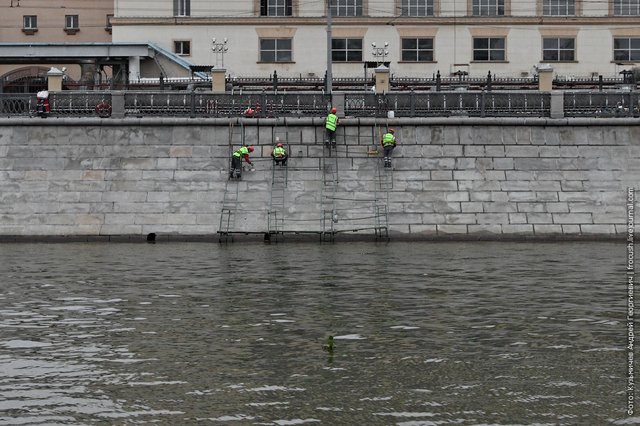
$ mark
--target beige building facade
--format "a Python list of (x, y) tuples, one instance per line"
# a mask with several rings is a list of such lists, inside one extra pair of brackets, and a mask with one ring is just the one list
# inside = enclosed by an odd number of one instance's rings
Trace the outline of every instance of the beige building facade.
[[(0, 16), (0, 43), (28, 43), (32, 44), (65, 43), (111, 42), (111, 19), (113, 15), (113, 0), (7, 0), (2, 6)], [(65, 72), (70, 81), (80, 81), (85, 76), (93, 75), (92, 64), (43, 64), (33, 63), (29, 58), (29, 52), (26, 48), (23, 63), (0, 64), (0, 71), (3, 81), (3, 91), (22, 91), (31, 84), (39, 84), (35, 80), (43, 81), (46, 71), (52, 67), (65, 68)]]
[[(439, 71), (444, 77), (460, 71), (476, 77), (485, 76), (490, 70), (494, 76), (528, 76), (535, 72), (535, 66), (541, 63), (550, 64), (558, 76), (617, 76), (621, 70), (633, 68), (640, 60), (640, 0), (330, 0), (332, 7), (332, 68), (334, 77), (362, 76), (365, 62), (389, 62), (394, 76), (429, 77)], [(262, 76), (277, 71), (280, 76), (323, 76), (327, 67), (327, 1), (271, 0), (208, 1), (204, 0), (159, 0), (152, 3), (144, 0), (116, 0), (114, 5), (113, 42), (152, 42), (176, 53), (196, 65), (212, 65), (225, 68), (231, 76)]]

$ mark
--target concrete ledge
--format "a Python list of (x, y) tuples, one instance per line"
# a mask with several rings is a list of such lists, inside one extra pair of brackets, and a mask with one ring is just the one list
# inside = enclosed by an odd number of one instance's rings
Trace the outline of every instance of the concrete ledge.
[[(272, 126), (305, 126), (324, 127), (324, 117), (304, 117), (260, 118), (256, 119), (246, 118), (228, 118), (148, 117), (110, 118), (106, 119), (94, 117), (57, 117), (53, 116), (46, 119), (36, 117), (0, 118), (0, 126), (112, 126), (116, 127), (147, 126), (217, 126), (242, 125), (251, 127)], [(425, 117), (388, 119), (384, 118), (367, 118), (347, 117), (340, 120), (340, 126), (371, 126), (375, 125), (410, 126), (518, 126), (541, 127), (556, 126), (560, 127), (571, 126), (575, 127), (592, 126), (640, 126), (640, 118), (567, 118), (557, 119), (534, 117)]]

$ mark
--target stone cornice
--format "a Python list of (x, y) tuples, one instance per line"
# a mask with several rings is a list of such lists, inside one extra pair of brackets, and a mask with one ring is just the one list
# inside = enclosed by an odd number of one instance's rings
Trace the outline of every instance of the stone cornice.
[[(339, 26), (344, 25), (361, 26), (384, 25), (398, 26), (411, 25), (418, 26), (437, 25), (441, 26), (470, 25), (480, 26), (487, 25), (496, 25), (513, 27), (520, 25), (571, 25), (575, 26), (594, 25), (608, 26), (615, 25), (629, 25), (640, 26), (640, 17), (616, 17), (604, 16), (602, 17), (463, 17), (428, 17), (422, 18), (400, 17), (385, 17), (333, 18), (333, 25)], [(116, 17), (111, 20), (113, 26), (171, 26), (178, 25), (191, 26), (212, 25), (291, 26), (318, 25), (322, 26), (326, 25), (326, 17), (320, 17), (210, 17)]]

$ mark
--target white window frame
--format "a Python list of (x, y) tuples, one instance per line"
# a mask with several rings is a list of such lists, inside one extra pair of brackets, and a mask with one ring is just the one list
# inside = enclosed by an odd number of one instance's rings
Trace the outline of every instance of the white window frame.
[(38, 29), (37, 22), (37, 15), (24, 15), (23, 18), (23, 29), (28, 30), (36, 30)]
[(614, 16), (640, 16), (640, 0), (613, 0), (613, 12)]
[(332, 16), (341, 17), (354, 17), (363, 16), (364, 12), (364, 0), (331, 0), (331, 6)]
[(177, 4), (176, 12), (176, 16), (189, 16), (190, 14), (190, 0), (176, 0)]
[(472, 0), (472, 16), (505, 16), (505, 0)]
[[(364, 43), (362, 38), (350, 37), (334, 37), (332, 40), (332, 62), (344, 63), (363, 62), (363, 47)], [(339, 40), (344, 40), (345, 49), (340, 49), (333, 47), (333, 42)], [(354, 52), (360, 52), (360, 58), (356, 60), (349, 60), (350, 53)], [(356, 40), (360, 42), (360, 48), (349, 48), (350, 41), (354, 41)], [(336, 52), (344, 52), (345, 59), (343, 60), (336, 59), (335, 56)]]
[[(173, 41), (174, 47), (174, 53), (178, 56), (191, 56), (191, 41), (189, 40), (175, 40)], [(184, 48), (186, 45), (188, 48), (188, 52), (185, 53), (185, 49)]]
[(70, 30), (78, 30), (79, 28), (79, 15), (65, 15), (65, 29)]
[(576, 0), (543, 0), (543, 16), (576, 16)]
[[(576, 57), (576, 39), (572, 37), (543, 37), (542, 56), (542, 60), (546, 62), (574, 62)], [(544, 42), (548, 40), (553, 40), (557, 41), (557, 47), (551, 48), (546, 48)], [(574, 45), (570, 48), (562, 47), (562, 43), (561, 40), (571, 40)], [(546, 52), (553, 52), (557, 54), (557, 59), (551, 59), (547, 56), (548, 57), (544, 57)], [(572, 59), (562, 58), (562, 52), (572, 52)]]
[(280, 17), (288, 16), (292, 16), (292, 0), (261, 0), (261, 11), (265, 12), (260, 14), (261, 16)]
[[(640, 37), (614, 37), (614, 43), (613, 58), (615, 62), (621, 61), (622, 62), (640, 62)], [(618, 40), (623, 40), (627, 42), (627, 47), (621, 48), (616, 48), (615, 45)], [(616, 52), (624, 52), (626, 56), (625, 58), (620, 58), (616, 56)], [(638, 47), (636, 48), (632, 47), (632, 44), (636, 44)]]
[(434, 0), (401, 0), (401, 15), (404, 16), (419, 17), (434, 16)]
[[(434, 62), (434, 38), (430, 37), (403, 37), (401, 40), (401, 61), (406, 62)], [(405, 48), (404, 43), (405, 40), (416, 40), (416, 48)], [(431, 40), (431, 48), (420, 48), (420, 40)], [(430, 52), (431, 59), (420, 59), (420, 52)], [(405, 56), (405, 52), (410, 52), (415, 54), (416, 59), (407, 59)]]
[[(506, 37), (474, 37), (473, 40), (473, 61), (480, 62), (501, 62), (506, 61)], [(476, 40), (487, 40), (487, 48), (476, 48), (475, 44)], [(477, 59), (475, 53), (479, 51), (487, 51), (487, 59)], [(502, 48), (491, 48), (492, 40), (502, 40)], [(493, 52), (499, 52), (502, 51), (502, 58), (496, 59), (491, 58)]]
[[(261, 38), (259, 41), (259, 53), (260, 57), (259, 62), (272, 63), (286, 63), (293, 62), (293, 38)], [(269, 48), (263, 48), (263, 43), (268, 41), (273, 41), (273, 49)], [(264, 57), (267, 52), (273, 55), (273, 59)]]

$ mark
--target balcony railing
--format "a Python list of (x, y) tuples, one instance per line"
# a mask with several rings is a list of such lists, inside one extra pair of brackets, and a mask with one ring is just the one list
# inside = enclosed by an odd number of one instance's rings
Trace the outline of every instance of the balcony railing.
[[(332, 103), (332, 96), (314, 92), (220, 94), (196, 91), (129, 91), (112, 93), (108, 91), (66, 91), (51, 93), (49, 99), (50, 111), (48, 117), (185, 117), (196, 118), (243, 117), (247, 108), (252, 108), (254, 118), (300, 117), (324, 117)], [(392, 110), (395, 117), (435, 117), (458, 116), (481, 117), (551, 117), (551, 94), (546, 92), (517, 90), (513, 91), (462, 91), (392, 92), (388, 94), (376, 94), (362, 91), (333, 94), (333, 101), (344, 106), (344, 114), (349, 117), (389, 117)], [(640, 92), (618, 91), (606, 92), (576, 91), (559, 93), (563, 98), (561, 115), (568, 117), (622, 117), (639, 116)], [(0, 94), (0, 117), (38, 117), (36, 96), (31, 94)]]

